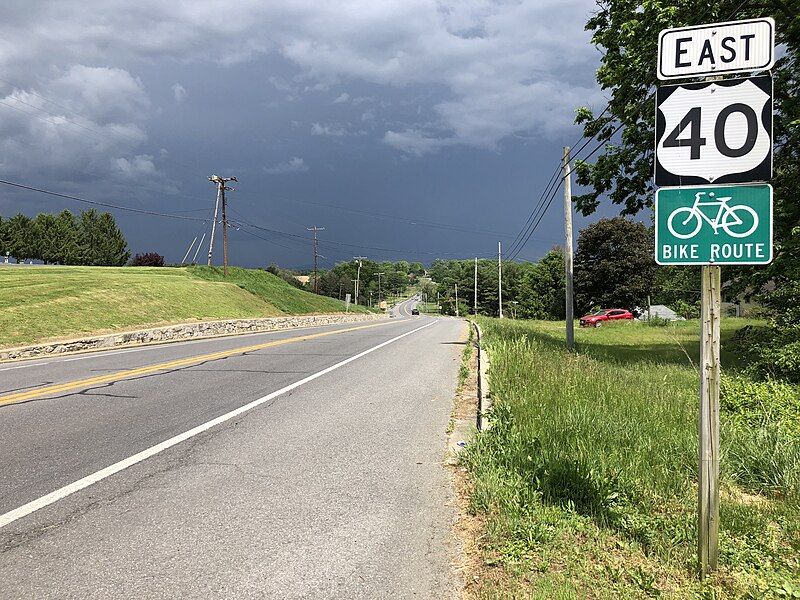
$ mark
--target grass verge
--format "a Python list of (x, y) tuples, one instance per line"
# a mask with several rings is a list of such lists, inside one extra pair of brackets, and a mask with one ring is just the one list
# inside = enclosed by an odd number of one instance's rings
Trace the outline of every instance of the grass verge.
[[(223, 276), (223, 271), (222, 267), (193, 266), (187, 268), (188, 272), (198, 278), (212, 282), (233, 284), (268, 302), (282, 312), (288, 314), (336, 313), (344, 312), (345, 306), (344, 302), (337, 299), (310, 293), (292, 286), (267, 271), (229, 267), (227, 280)], [(350, 312), (369, 313), (369, 309), (351, 304)]]
[[(729, 406), (722, 418), (720, 569), (703, 584), (695, 577), (698, 378), (699, 331), (696, 321), (655, 328), (635, 322), (576, 332), (577, 353), (563, 350), (563, 324), (479, 319), (491, 365), (489, 377), (494, 402), (491, 427), (460, 455), (471, 476), (470, 511), (487, 522), (482, 574), (469, 593), (475, 598), (730, 598), (778, 598), (798, 588), (800, 539), (800, 443), (783, 424), (788, 419), (763, 417), (759, 422)], [(747, 322), (741, 320), (723, 321), (723, 340)]]
[(186, 321), (234, 318), (249, 318), (322, 312), (343, 312), (343, 302), (300, 291), (268, 272), (232, 268), (228, 282), (222, 282), (221, 269), (199, 268), (195, 269), (131, 267), (68, 267), (31, 265), (0, 268), (0, 348), (95, 333), (104, 333)]

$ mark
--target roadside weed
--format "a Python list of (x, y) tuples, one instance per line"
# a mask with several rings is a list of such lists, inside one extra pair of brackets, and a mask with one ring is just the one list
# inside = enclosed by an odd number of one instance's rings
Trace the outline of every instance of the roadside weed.
[[(579, 598), (706, 597), (778, 597), (783, 582), (800, 580), (798, 561), (800, 505), (797, 501), (800, 442), (794, 433), (796, 389), (782, 388), (778, 403), (748, 401), (741, 382), (731, 380), (727, 405), (723, 401), (721, 474), (722, 484), (719, 572), (702, 584), (695, 576), (698, 378), (698, 324), (689, 322), (658, 327), (629, 323), (576, 332), (577, 352), (566, 352), (563, 342), (563, 324), (480, 319), (490, 358), (489, 381), (495, 403), (491, 412), (492, 428), (470, 444), (461, 459), (472, 475), (471, 511), (487, 516), (487, 564), (513, 597), (544, 597), (544, 590), (569, 590)], [(727, 340), (742, 320), (723, 321), (723, 338)], [(474, 590), (480, 598), (485, 585)]]

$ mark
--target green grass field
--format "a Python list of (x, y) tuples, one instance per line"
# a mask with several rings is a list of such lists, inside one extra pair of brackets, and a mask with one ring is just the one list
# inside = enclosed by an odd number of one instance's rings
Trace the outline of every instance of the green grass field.
[(344, 304), (338, 300), (314, 295), (297, 289), (268, 272), (231, 268), (227, 282), (223, 282), (220, 268), (72, 267), (40, 266), (0, 267), (0, 346), (6, 347), (91, 333), (119, 331), (196, 320), (263, 317), (293, 314), (344, 312)]
[[(303, 314), (344, 312), (345, 306), (344, 302), (337, 299), (310, 293), (291, 286), (281, 279), (265, 271), (230, 267), (227, 282), (235, 285), (265, 300), (285, 314)], [(213, 282), (220, 283), (224, 281), (222, 268), (218, 267), (193, 266), (188, 268), (188, 272), (198, 278)], [(349, 312), (370, 312), (366, 308), (351, 304)]]
[[(793, 423), (800, 406), (800, 393), (789, 385), (769, 390), (757, 404), (770, 403), (777, 389), (782, 403), (764, 407), (741, 402), (746, 385), (734, 377), (722, 410), (720, 569), (702, 585), (696, 578), (697, 447), (699, 324), (695, 321), (656, 327), (640, 323), (616, 323), (600, 329), (576, 330), (576, 353), (564, 351), (564, 324), (480, 319), (490, 359), (489, 378), (493, 400), (492, 428), (469, 445), (462, 458), (473, 480), (470, 509), (488, 519), (484, 560), (488, 568), (472, 595), (478, 598), (779, 598), (800, 588), (800, 439), (786, 424)], [(723, 345), (736, 329), (752, 322), (731, 319), (723, 321)], [(735, 358), (723, 352), (723, 367), (731, 378)]]

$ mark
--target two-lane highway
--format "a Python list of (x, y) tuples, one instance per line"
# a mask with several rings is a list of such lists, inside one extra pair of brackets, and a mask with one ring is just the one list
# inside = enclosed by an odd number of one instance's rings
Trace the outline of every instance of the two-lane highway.
[(441, 463), (465, 324), (454, 320), (423, 317), (242, 336), (0, 365), (0, 434), (5, 453), (0, 466), (0, 598), (216, 597), (436, 597), (452, 596), (459, 585), (450, 568), (448, 478)]

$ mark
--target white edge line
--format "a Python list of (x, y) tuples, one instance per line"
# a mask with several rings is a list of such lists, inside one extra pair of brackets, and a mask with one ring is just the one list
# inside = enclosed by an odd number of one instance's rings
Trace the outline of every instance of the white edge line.
[(436, 321), (432, 322), (393, 338), (333, 365), (229, 412), (151, 447), (23, 505), (0, 516), (0, 528), (98, 482), (166, 450), (215, 426), (221, 424), (255, 408), (283, 394), (329, 373), (358, 359), (405, 337), (433, 325)]

